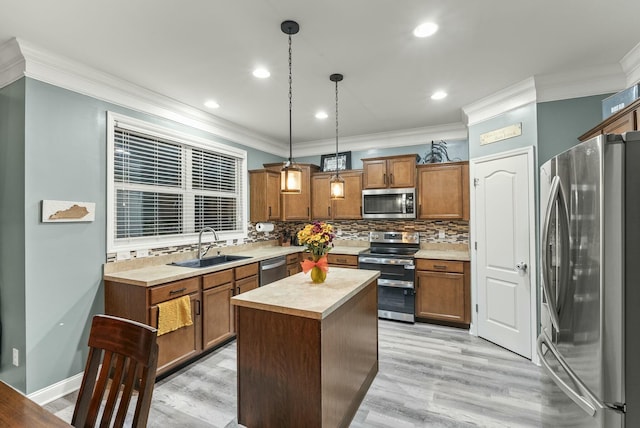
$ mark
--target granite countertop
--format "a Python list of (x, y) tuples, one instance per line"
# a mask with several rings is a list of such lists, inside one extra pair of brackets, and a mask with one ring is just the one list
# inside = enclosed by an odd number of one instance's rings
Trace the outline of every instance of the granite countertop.
[(347, 268), (330, 267), (325, 283), (315, 285), (311, 280), (309, 274), (299, 273), (256, 289), (238, 295), (230, 299), (233, 305), (316, 319), (324, 319), (372, 281), (379, 277), (380, 273), (376, 271), (351, 269)]
[(470, 261), (470, 256), (469, 251), (449, 250), (441, 250), (421, 249), (416, 253), (414, 257), (420, 259), (433, 259), (440, 260), (463, 261)]
[[(112, 263), (105, 265), (105, 271), (103, 279), (123, 283), (147, 287), (215, 272), (265, 260), (270, 258), (306, 251), (306, 246), (291, 246), (287, 247), (275, 246), (264, 246), (235, 251), (228, 249), (222, 253), (251, 257), (251, 258), (229, 262), (205, 268), (189, 268), (167, 264), (176, 261), (195, 258), (195, 254), (187, 253), (171, 258), (148, 258), (139, 260), (137, 265), (129, 264), (133, 267), (118, 269)], [(357, 254), (367, 247), (337, 246), (330, 251), (334, 254)]]

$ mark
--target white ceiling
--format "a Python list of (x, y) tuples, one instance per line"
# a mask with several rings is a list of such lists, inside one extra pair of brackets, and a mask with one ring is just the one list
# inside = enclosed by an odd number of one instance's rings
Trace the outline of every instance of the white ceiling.
[[(299, 143), (334, 138), (335, 86), (329, 79), (331, 73), (343, 73), (345, 78), (340, 84), (340, 137), (396, 131), (464, 122), (462, 108), (534, 75), (552, 81), (554, 76), (566, 76), (604, 67), (623, 73), (620, 61), (640, 40), (640, 0), (325, 0), (321, 1), (295, 0), (112, 0), (101, 2), (82, 0), (0, 0), (0, 45), (15, 36), (49, 52), (74, 60), (240, 125), (278, 142), (288, 141), (287, 36), (279, 30), (281, 21), (291, 18), (300, 24), (300, 32), (293, 36), (293, 141)], [(411, 34), (414, 27), (424, 21), (435, 21), (441, 29), (431, 38), (417, 39)], [(250, 72), (260, 64), (271, 71), (271, 78), (259, 81)], [(442, 88), (450, 95), (440, 102), (429, 99), (431, 93)], [(211, 97), (222, 106), (213, 112), (202, 105)], [(323, 122), (313, 116), (321, 108), (330, 114)]]

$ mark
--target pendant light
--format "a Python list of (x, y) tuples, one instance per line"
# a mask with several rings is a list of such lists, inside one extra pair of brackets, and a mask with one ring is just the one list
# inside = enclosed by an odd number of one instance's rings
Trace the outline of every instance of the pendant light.
[(329, 79), (335, 83), (336, 107), (335, 117), (336, 123), (336, 155), (335, 159), (336, 163), (335, 170), (335, 174), (330, 181), (330, 191), (331, 199), (345, 199), (345, 181), (339, 176), (338, 153), (339, 153), (338, 146), (338, 82), (343, 80), (343, 74), (332, 74)]
[(281, 23), (281, 31), (288, 35), (288, 44), (289, 48), (288, 52), (289, 66), (289, 90), (288, 94), (289, 100), (289, 149), (290, 149), (288, 161), (286, 162), (281, 170), (281, 194), (297, 194), (301, 193), (302, 179), (302, 170), (293, 163), (292, 154), (292, 60), (291, 35), (299, 33), (299, 24), (294, 21), (288, 20)]

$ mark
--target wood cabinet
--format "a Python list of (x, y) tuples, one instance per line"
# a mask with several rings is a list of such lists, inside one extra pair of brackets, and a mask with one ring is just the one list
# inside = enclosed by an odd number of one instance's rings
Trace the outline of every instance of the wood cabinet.
[(191, 303), (191, 309), (193, 324), (159, 336), (157, 340), (159, 349), (157, 375), (160, 375), (200, 354), (202, 349), (201, 277), (196, 277), (151, 287), (147, 287), (110, 281), (105, 281), (105, 313), (137, 321), (158, 328), (158, 304), (178, 297), (189, 296)]
[(328, 262), (330, 266), (349, 268), (354, 268), (354, 269), (358, 268), (358, 256), (354, 255), (350, 255), (336, 254), (328, 253), (327, 258), (328, 256)]
[[(296, 164), (302, 171), (302, 186), (300, 194), (289, 194), (279, 195), (279, 181), (278, 182), (278, 192), (280, 199), (280, 220), (285, 221), (307, 221), (311, 219), (311, 174), (315, 172), (319, 171), (319, 167), (311, 164)], [(275, 164), (264, 164), (265, 168), (269, 170), (279, 172), (282, 167), (281, 163)]]
[(287, 275), (289, 276), (293, 275), (302, 271), (301, 264), (300, 266), (301, 259), (301, 253), (293, 253), (286, 256), (287, 270)]
[(345, 182), (345, 199), (333, 200), (330, 197), (330, 180), (334, 173), (317, 173), (312, 175), (311, 180), (312, 218), (316, 220), (337, 219), (335, 220), (352, 219), (362, 219), (361, 201), (362, 181), (363, 174), (362, 170), (350, 170), (339, 173)]
[(640, 111), (640, 98), (621, 110), (607, 118), (578, 138), (581, 141), (585, 141), (598, 135), (610, 133), (622, 133), (630, 131), (636, 131), (640, 129), (639, 119)]
[(269, 221), (280, 220), (280, 176), (279, 172), (263, 169), (249, 171), (250, 185), (250, 221), (254, 223)]
[(418, 198), (418, 207), (417, 218), (431, 220), (469, 220), (469, 162), (453, 162), (451, 163), (440, 163), (421, 165), (417, 166), (418, 184), (417, 188)]
[(241, 266), (235, 268), (235, 295), (254, 289), (259, 287), (259, 267), (258, 263), (253, 263)]
[(416, 154), (362, 159), (363, 165), (363, 189), (392, 188), (408, 188), (415, 187), (416, 162), (417, 156)]
[(222, 271), (202, 276), (202, 322), (203, 350), (210, 349), (224, 342), (234, 336), (234, 319), (230, 300), (234, 292), (234, 273), (232, 268)]
[(416, 316), (419, 320), (440, 322), (450, 325), (468, 327), (471, 319), (470, 300), (470, 262), (423, 259), (416, 259)]

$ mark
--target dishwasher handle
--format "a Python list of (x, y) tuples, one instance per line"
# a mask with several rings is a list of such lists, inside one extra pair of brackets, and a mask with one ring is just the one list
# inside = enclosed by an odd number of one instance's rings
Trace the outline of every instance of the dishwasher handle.
[(278, 267), (280, 267), (286, 264), (286, 259), (284, 258), (276, 258), (274, 262), (268, 263), (261, 263), (260, 266), (260, 270), (262, 271), (274, 269)]

